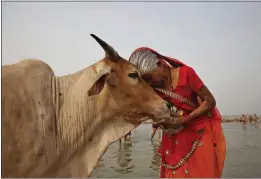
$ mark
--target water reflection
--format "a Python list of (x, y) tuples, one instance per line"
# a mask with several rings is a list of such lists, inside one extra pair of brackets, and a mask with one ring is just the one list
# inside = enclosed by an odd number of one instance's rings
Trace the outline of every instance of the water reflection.
[(158, 148), (160, 144), (160, 143), (158, 140), (157, 142), (153, 141), (151, 142), (153, 154), (152, 155), (151, 165), (149, 166), (152, 170), (156, 172), (160, 172), (160, 164), (161, 158), (157, 153)]
[(133, 148), (132, 144), (131, 139), (130, 139), (125, 142), (121, 143), (117, 143), (119, 144), (119, 146), (118, 150), (114, 153), (116, 155), (113, 157), (117, 158), (116, 161), (117, 166), (113, 167), (112, 167), (117, 173), (126, 174), (132, 172), (132, 168), (133, 168), (136, 166), (130, 161), (134, 160), (132, 158), (132, 152)]
[(246, 123), (242, 123), (242, 128), (245, 129), (246, 129)]

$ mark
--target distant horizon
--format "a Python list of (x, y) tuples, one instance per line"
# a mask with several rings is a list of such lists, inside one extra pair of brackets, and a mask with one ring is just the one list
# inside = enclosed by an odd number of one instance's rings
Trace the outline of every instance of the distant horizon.
[(225, 115), (260, 114), (261, 88), (260, 78), (261, 74), (261, 3), (241, 2), (218, 2), (212, 3), (208, 2), (150, 3), (125, 3), (51, 2), (12, 2), (4, 1), (2, 5), (2, 65), (15, 63), (25, 58), (36, 58), (48, 63), (57, 76), (71, 74), (97, 62), (104, 57), (104, 51), (90, 35), (92, 32), (115, 48), (122, 57), (128, 59), (133, 50), (142, 46), (147, 46), (164, 55), (176, 58), (193, 68), (213, 94), (217, 102), (217, 106), (221, 114)]
[[(242, 115), (243, 114), (244, 115), (247, 116), (253, 116), (255, 114), (247, 114), (243, 113), (241, 114), (240, 114), (232, 115), (225, 115), (221, 114), (222, 118), (224, 116), (231, 116), (229, 117), (233, 116), (237, 117), (242, 116)], [(256, 113), (257, 116), (260, 117), (261, 117), (261, 114), (258, 114)]]

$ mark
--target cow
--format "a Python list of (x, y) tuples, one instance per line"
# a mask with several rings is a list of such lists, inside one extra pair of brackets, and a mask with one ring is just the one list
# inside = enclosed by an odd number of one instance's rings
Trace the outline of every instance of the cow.
[(34, 59), (26, 59), (14, 64), (2, 66), (2, 177), (76, 177), (89, 177), (101, 157), (107, 149), (110, 144), (118, 140), (130, 131), (146, 120), (151, 119), (158, 121), (170, 115), (169, 108), (165, 101), (158, 96), (152, 88), (141, 79), (140, 74), (136, 67), (123, 58), (107, 43), (92, 33), (92, 37), (98, 42), (105, 52), (105, 57), (96, 63), (75, 73), (65, 76), (57, 77), (49, 65), (40, 60)]

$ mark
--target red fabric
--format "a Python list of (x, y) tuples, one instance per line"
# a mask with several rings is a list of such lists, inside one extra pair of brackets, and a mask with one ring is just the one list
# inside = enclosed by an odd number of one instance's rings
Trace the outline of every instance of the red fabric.
[[(204, 130), (204, 134), (200, 140), (200, 145), (197, 146), (196, 149), (190, 158), (179, 168), (175, 170), (168, 169), (162, 166), (161, 167), (161, 175), (160, 173), (161, 178), (220, 178), (222, 175), (225, 158), (226, 150), (225, 146), (226, 146), (225, 140), (222, 128), (220, 123), (216, 122), (214, 126), (207, 121)], [(180, 141), (183, 141), (189, 138), (187, 131), (189, 131), (189, 129), (183, 131), (179, 134), (177, 136), (173, 142), (176, 140), (179, 142), (174, 149), (172, 147), (172, 151), (180, 150), (182, 150), (184, 143), (180, 143)], [(164, 149), (162, 147), (162, 152), (166, 159), (167, 158), (175, 157), (177, 155), (169, 156), (164, 153)]]
[(196, 92), (204, 85), (202, 81), (198, 76), (194, 70), (194, 68), (193, 70), (190, 66), (187, 70), (188, 83), (190, 87), (193, 91), (194, 92)]
[[(200, 88), (204, 86), (204, 84), (202, 81), (193, 69), (194, 68), (192, 68), (188, 66), (183, 66), (179, 68), (179, 79), (176, 88), (172, 91), (188, 99), (194, 103), (194, 104), (198, 104), (197, 96), (196, 93)], [(184, 103), (169, 97), (160, 93), (157, 93), (164, 99), (168, 98), (168, 102), (170, 100), (178, 108), (180, 108), (187, 111), (192, 111), (194, 110), (192, 107), (185, 104)]]
[[(162, 156), (162, 160), (171, 165), (175, 164), (184, 156), (188, 153), (192, 146), (193, 142), (199, 137), (196, 132), (204, 127), (204, 120), (207, 120), (207, 116), (202, 117), (191, 121), (187, 124), (186, 128), (177, 135), (169, 136), (164, 133), (163, 132), (162, 143), (163, 150), (169, 150), (170, 154), (169, 152), (168, 157)], [(195, 92), (203, 86), (204, 84), (192, 68), (187, 66), (182, 66), (179, 70), (179, 80), (174, 92), (184, 97), (197, 104), (197, 97)], [(179, 109), (184, 110), (189, 112), (195, 110), (188, 105), (183, 103), (178, 100), (171, 98), (167, 96), (160, 96), (164, 99), (168, 98), (168, 101), (170, 101)], [(182, 146), (182, 148), (177, 148), (175, 144), (175, 140), (179, 140), (179, 146)], [(189, 115), (186, 112), (185, 115)]]
[[(164, 55), (162, 55), (160, 54), (154, 50), (148, 47), (140, 47), (136, 49), (136, 51), (135, 49), (131, 55), (131, 56), (137, 51), (142, 50), (146, 51), (144, 50), (148, 50), (154, 53), (155, 54), (162, 56)], [(174, 58), (165, 56), (164, 57), (168, 59), (169, 59), (169, 60), (174, 62), (182, 66), (185, 65), (185, 64), (178, 60)]]
[[(224, 163), (224, 136), (220, 138), (223, 134), (220, 122), (221, 117), (216, 107), (212, 112), (212, 116), (210, 120), (207, 115), (202, 116), (187, 123), (185, 127), (181, 132), (176, 135), (167, 135), (164, 131), (162, 138), (162, 144), (158, 151), (162, 157), (162, 162), (171, 165), (176, 165), (191, 149), (194, 141), (199, 138), (199, 134), (196, 132), (203, 128), (205, 131), (201, 140), (205, 146), (200, 149), (196, 149), (195, 153), (192, 156), (184, 165), (175, 171), (175, 175), (173, 175), (173, 171), (162, 166), (161, 171), (161, 178), (188, 177), (221, 177), (222, 172)], [(179, 70), (179, 80), (176, 88), (174, 92), (190, 100), (196, 104), (198, 104), (197, 96), (195, 92), (197, 92), (204, 84), (193, 69), (188, 66), (182, 66)], [(195, 109), (179, 101), (160, 94), (163, 99), (168, 98), (168, 101), (170, 101), (178, 108), (183, 110), (188, 111), (186, 115), (191, 111)], [(222, 146), (218, 148), (220, 152), (214, 152), (218, 149), (215, 149), (214, 144), (220, 143), (221, 138), (223, 142)], [(189, 174), (186, 174), (185, 170), (189, 170)]]
[(172, 61), (182, 66), (187, 65), (183, 63), (177, 59), (171, 57), (165, 56), (167, 58), (171, 61)]

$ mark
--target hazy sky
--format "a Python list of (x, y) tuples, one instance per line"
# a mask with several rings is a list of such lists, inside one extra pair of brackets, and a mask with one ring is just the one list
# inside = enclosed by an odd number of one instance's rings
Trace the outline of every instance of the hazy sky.
[(93, 33), (111, 44), (126, 60), (134, 49), (141, 46), (148, 46), (165, 55), (174, 57), (193, 67), (215, 96), (219, 108), (222, 114), (231, 114), (254, 113), (261, 114), (261, 3), (255, 2), (242, 3), (214, 2), (152, 3), (119, 3), (57, 2), (2, 2), (2, 64), (14, 63), (24, 58), (32, 57), (40, 59), (48, 63), (59, 76), (75, 72), (100, 60), (104, 55), (103, 50), (89, 34)]

